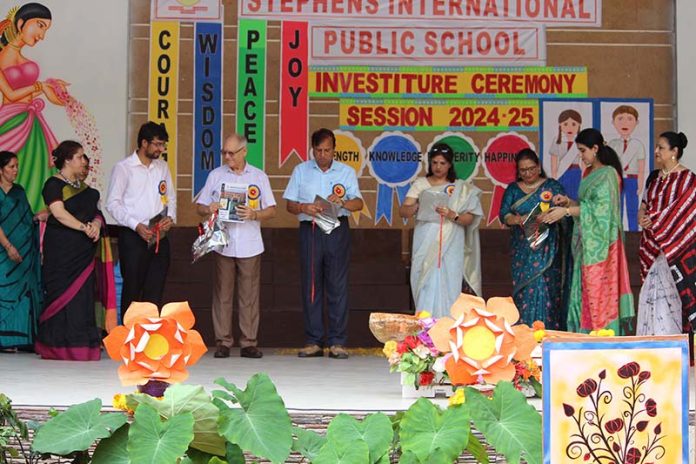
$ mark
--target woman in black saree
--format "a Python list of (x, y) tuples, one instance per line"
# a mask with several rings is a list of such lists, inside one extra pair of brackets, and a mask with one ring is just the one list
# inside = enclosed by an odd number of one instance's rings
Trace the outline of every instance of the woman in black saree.
[(43, 264), (42, 271), (45, 295), (45, 307), (39, 319), (38, 337), (34, 349), (45, 359), (76, 360), (100, 360), (101, 335), (95, 321), (94, 298), (94, 273), (96, 244), (104, 220), (98, 208), (99, 192), (80, 181), (83, 168), (86, 163), (82, 146), (75, 141), (63, 141), (53, 152), (54, 162), (58, 172), (45, 182), (42, 194), (51, 214), (48, 218), (43, 245)]

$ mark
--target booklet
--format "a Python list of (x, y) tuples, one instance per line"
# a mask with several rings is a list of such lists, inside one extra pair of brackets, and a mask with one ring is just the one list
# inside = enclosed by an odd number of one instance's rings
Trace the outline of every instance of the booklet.
[(339, 206), (316, 194), (314, 204), (322, 208), (322, 212), (314, 216), (315, 223), (324, 233), (328, 235), (335, 229), (340, 226), (340, 222), (338, 218), (338, 214)]
[(220, 198), (219, 219), (225, 222), (235, 222), (240, 223), (245, 221), (237, 214), (236, 208), (240, 205), (247, 205), (247, 192), (248, 186), (243, 184), (223, 183), (221, 187)]
[(449, 202), (449, 197), (446, 192), (439, 191), (425, 190), (420, 195), (418, 199), (419, 204), (416, 218), (418, 221), (439, 223), (441, 219), (441, 215), (436, 210), (437, 207), (447, 207)]
[[(158, 223), (168, 216), (168, 208), (169, 207), (165, 206), (162, 211), (153, 217), (149, 219), (148, 224), (148, 228), (153, 232)], [(159, 232), (159, 236), (154, 232), (152, 236), (148, 242), (148, 247), (152, 247), (157, 243), (158, 239), (161, 240), (166, 236), (166, 232), (160, 229)]]
[(525, 236), (531, 249), (537, 250), (549, 235), (549, 225), (538, 221), (539, 214), (542, 214), (541, 203), (538, 203), (524, 219), (523, 223), (520, 225), (523, 227)]

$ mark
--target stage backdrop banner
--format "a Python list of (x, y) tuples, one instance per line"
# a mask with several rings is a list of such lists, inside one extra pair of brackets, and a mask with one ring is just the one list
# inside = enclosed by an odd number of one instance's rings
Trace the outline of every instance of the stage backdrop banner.
[(158, 22), (151, 22), (150, 33), (150, 72), (148, 106), (148, 120), (164, 124), (169, 136), (167, 149), (162, 158), (167, 161), (175, 188), (177, 184), (177, 134), (179, 49), (179, 22)]
[(192, 168), (193, 177), (192, 196), (196, 197), (203, 187), (209, 173), (221, 163), (220, 149), (222, 145), (222, 72), (223, 48), (223, 29), (221, 23), (212, 23), (196, 22), (194, 32), (194, 48), (195, 52), (194, 61), (194, 111), (193, 118), (194, 122)]
[(152, 0), (151, 7), (151, 21), (158, 21), (174, 20), (183, 21), (205, 21), (210, 22), (212, 21), (223, 22), (223, 10), (221, 0)]
[(281, 24), (281, 46), (279, 122), (279, 166), (283, 165), (291, 156), (296, 155), (301, 161), (306, 161), (308, 156), (308, 26), (306, 22), (296, 22), (286, 21)]
[(419, 25), (411, 21), (376, 22), (368, 24), (361, 20), (357, 25), (354, 18), (337, 21), (312, 22), (310, 32), (312, 49), (311, 54), (312, 64), (361, 65), (372, 63), (382, 65), (449, 65), (455, 60), (463, 60), (472, 64), (478, 63), (508, 65), (544, 65), (546, 60), (546, 43), (544, 26), (538, 24), (480, 23), (461, 26), (450, 23), (431, 23)]
[(483, 164), (487, 177), (493, 182), (494, 186), (493, 195), (490, 204), (486, 225), (490, 225), (497, 220), (504, 193), (508, 185), (517, 179), (516, 154), (521, 150), (527, 148), (535, 149), (534, 145), (523, 135), (514, 132), (501, 133), (488, 140), (487, 144), (483, 151)]
[(478, 131), (493, 131), (497, 132), (505, 130), (538, 131), (538, 102), (534, 100), (375, 100), (342, 99), (340, 103), (339, 118), (341, 129), (352, 130), (369, 130), (440, 131), (455, 130)]
[(543, 387), (543, 463), (595, 462), (687, 464), (689, 460), (689, 345), (687, 335), (674, 336), (551, 338), (544, 340), (542, 357)]
[(309, 78), (310, 96), (314, 97), (425, 98), (513, 98), (530, 99), (535, 98), (586, 97), (588, 90), (587, 68), (583, 67), (456, 67), (438, 68), (422, 66), (414, 67), (340, 66), (311, 66)]
[(266, 32), (267, 28), (266, 21), (240, 19), (238, 26), (238, 41), (237, 84), (236, 132), (245, 136), (247, 140), (247, 161), (252, 165), (260, 169), (264, 170), (265, 112), (266, 56)]
[(238, 12), (240, 18), (257, 18), (279, 21), (297, 19), (323, 20), (332, 17), (343, 17), (357, 22), (374, 19), (387, 21), (400, 20), (445, 20), (462, 23), (473, 21), (507, 21), (537, 23), (558, 26), (578, 26), (596, 27), (601, 25), (602, 2), (598, 0), (572, 0), (558, 1), (520, 0), (516, 1), (504, 0), (437, 1), (427, 0), (377, 0), (358, 2), (350, 2), (343, 0), (318, 0), (296, 1), (260, 0), (238, 0)]

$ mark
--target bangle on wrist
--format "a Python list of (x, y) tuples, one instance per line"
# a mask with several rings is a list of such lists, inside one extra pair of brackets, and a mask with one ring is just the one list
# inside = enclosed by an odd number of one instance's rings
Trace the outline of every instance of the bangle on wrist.
[(571, 216), (570, 207), (566, 207), (566, 211), (565, 216), (569, 217)]

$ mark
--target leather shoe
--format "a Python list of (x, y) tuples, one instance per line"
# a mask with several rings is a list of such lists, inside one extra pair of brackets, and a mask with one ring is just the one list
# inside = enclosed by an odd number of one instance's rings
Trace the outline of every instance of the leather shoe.
[(323, 357), (324, 353), (322, 348), (315, 344), (307, 345), (298, 352), (298, 357), (302, 358), (313, 357)]
[(221, 346), (218, 346), (214, 355), (215, 358), (228, 358), (230, 355), (230, 348), (223, 345), (219, 345)]
[(329, 356), (330, 358), (339, 359), (346, 359), (350, 356), (349, 355), (348, 351), (343, 346), (339, 345), (334, 345), (330, 347), (329, 352)]
[(258, 359), (263, 357), (263, 354), (257, 347), (253, 346), (249, 346), (247, 347), (243, 347), (240, 351), (240, 355), (241, 357)]

